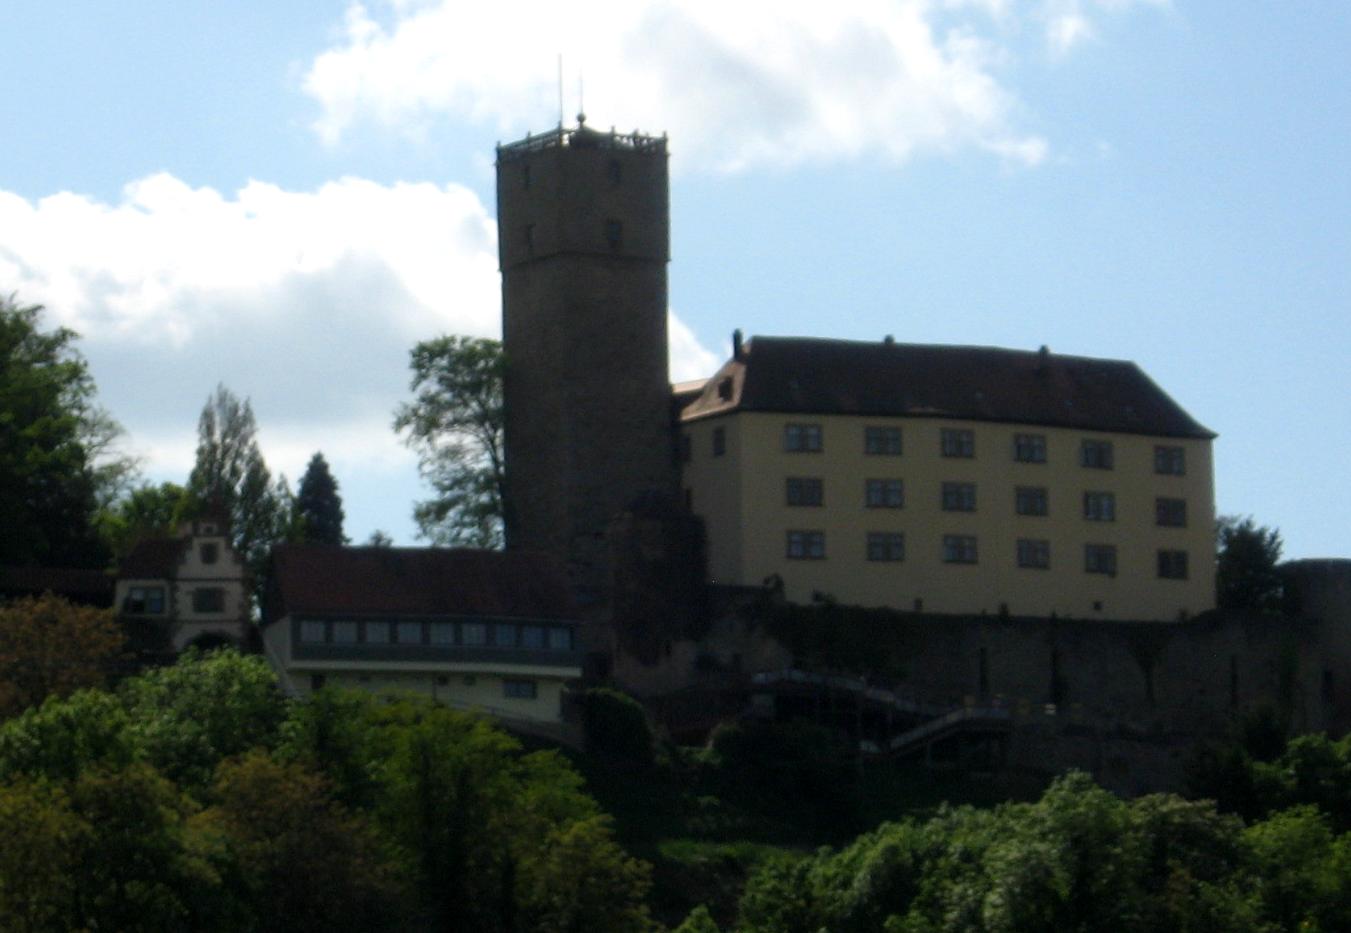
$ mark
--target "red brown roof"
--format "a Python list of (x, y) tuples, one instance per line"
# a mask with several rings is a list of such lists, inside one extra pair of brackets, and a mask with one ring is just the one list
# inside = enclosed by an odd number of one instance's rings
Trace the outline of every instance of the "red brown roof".
[(1169, 437), (1212, 438), (1216, 435), (1196, 421), (1132, 362), (993, 348), (755, 336), (737, 357), (725, 364), (681, 415), (685, 421), (741, 410), (790, 413), (930, 417), (1015, 423)]
[(551, 559), (538, 553), (434, 548), (350, 547), (299, 544), (279, 546), (273, 551), (264, 623), (292, 614), (326, 614), (408, 616), (461, 615), (547, 619), (576, 618), (563, 570)]
[(186, 537), (150, 538), (138, 542), (120, 565), (117, 576), (122, 579), (167, 579), (175, 576), (189, 542)]

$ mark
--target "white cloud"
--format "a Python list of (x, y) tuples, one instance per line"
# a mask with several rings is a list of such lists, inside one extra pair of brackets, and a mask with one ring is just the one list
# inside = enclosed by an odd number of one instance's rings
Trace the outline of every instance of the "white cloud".
[[(60, 323), (81, 333), (80, 349), (90, 361), (103, 403), (130, 431), (130, 451), (143, 456), (151, 477), (184, 480), (192, 464), (198, 413), (218, 381), (252, 400), (269, 465), (296, 481), (315, 449), (353, 480), (345, 488), (376, 488), (375, 476), (413, 484), (412, 459), (389, 427), (394, 407), (408, 396), (408, 351), (418, 340), (449, 332), (491, 336), (501, 333), (495, 221), (474, 193), (458, 185), (382, 184), (349, 177), (310, 191), (289, 191), (255, 180), (231, 195), (193, 186), (165, 173), (129, 183), (117, 204), (65, 192), (33, 202), (0, 190), (0, 293), (16, 292), (21, 302), (46, 304), (49, 325)], [(675, 371), (708, 374), (718, 362), (679, 320), (669, 324)], [(423, 492), (408, 484), (393, 496), (403, 514)], [(387, 529), (403, 516), (377, 520)]]
[(568, 121), (576, 104), (576, 69), (585, 72), (586, 106), (598, 123), (669, 131), (682, 165), (733, 169), (752, 164), (787, 164), (873, 152), (898, 161), (920, 152), (976, 147), (1026, 164), (1044, 157), (1046, 143), (1013, 125), (1018, 103), (996, 76), (1007, 51), (980, 31), (1004, 37), (1012, 14), (1005, 0), (853, 0), (726, 3), (709, 0), (581, 0), (568, 4), (529, 2), (475, 5), (440, 1), (349, 6), (343, 40), (311, 62), (304, 86), (322, 108), (316, 127), (323, 137), (334, 142), (356, 124), (367, 121), (415, 133), (446, 115), (496, 127), (505, 136), (546, 128), (557, 121), (557, 53), (567, 56)]

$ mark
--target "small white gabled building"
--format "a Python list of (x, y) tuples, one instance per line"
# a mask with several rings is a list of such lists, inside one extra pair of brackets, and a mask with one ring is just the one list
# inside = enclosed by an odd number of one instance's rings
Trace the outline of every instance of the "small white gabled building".
[(561, 568), (540, 554), (460, 549), (284, 545), (274, 549), (263, 606), (263, 650), (287, 693), (299, 697), (326, 686), (420, 693), (454, 707), (481, 711), (503, 720), (542, 724), (561, 723), (564, 685), (583, 674), (578, 622)]
[(247, 646), (251, 629), (249, 576), (244, 561), (231, 545), (228, 526), (220, 518), (206, 517), (182, 524), (176, 537), (142, 539), (119, 566), (114, 598), (116, 611), (125, 623), (160, 630), (166, 644), (176, 653), (193, 644)]

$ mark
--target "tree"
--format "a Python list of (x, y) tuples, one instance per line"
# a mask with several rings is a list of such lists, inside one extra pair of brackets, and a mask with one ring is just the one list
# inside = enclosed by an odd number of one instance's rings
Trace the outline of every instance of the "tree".
[(65, 599), (48, 594), (40, 598), (23, 599), (0, 607), (0, 720), (41, 704), (49, 696), (65, 696), (81, 688), (101, 685), (113, 662), (119, 657), (125, 640), (110, 611), (72, 605)]
[(1278, 530), (1256, 525), (1252, 517), (1225, 516), (1217, 521), (1217, 565), (1216, 569), (1217, 605), (1222, 609), (1253, 610), (1264, 612), (1280, 612), (1284, 588), (1278, 568), (1283, 544)]
[(343, 533), (344, 512), (337, 484), (322, 453), (316, 451), (299, 483), (296, 498), (296, 507), (302, 540), (306, 542), (339, 545), (347, 543), (347, 539)]
[(216, 803), (193, 820), (195, 829), (224, 839), (241, 876), (240, 894), (254, 915), (252, 928), (261, 931), (362, 931), (406, 928), (399, 915), (405, 899), (399, 868), (388, 856), (369, 819), (352, 813), (331, 798), (326, 781), (299, 763), (280, 764), (259, 749), (220, 764), (212, 792)]
[(387, 533), (380, 529), (376, 529), (371, 532), (364, 546), (371, 547), (392, 547), (394, 543), (393, 538)]
[(51, 566), (96, 567), (106, 564), (108, 555), (93, 524), (99, 508), (134, 469), (134, 461), (117, 456), (113, 445), (121, 430), (96, 403), (96, 388), (85, 361), (73, 345), (77, 334), (63, 327), (46, 333), (38, 326), (42, 306), (19, 306), (10, 298), (0, 297), (0, 504), (0, 564), (39, 564)]
[(136, 487), (103, 511), (100, 517), (101, 533), (116, 558), (126, 557), (140, 540), (172, 535), (187, 506), (187, 493), (183, 486), (171, 482), (164, 482), (158, 485), (146, 483)]
[(199, 438), (195, 464), (188, 483), (188, 514), (194, 517), (218, 510), (229, 520), (233, 545), (253, 574), (256, 593), (261, 591), (263, 573), (271, 547), (293, 535), (293, 520), (289, 489), (283, 477), (274, 485), (256, 439), (257, 425), (248, 399), (241, 401), (223, 385), (219, 385), (204, 407), (199, 423)]
[(417, 344), (411, 352), (413, 402), (398, 407), (394, 424), (396, 431), (406, 432), (405, 443), (417, 453), (421, 476), (432, 485), (434, 498), (417, 503), (413, 512), (422, 536), (436, 544), (500, 547), (503, 541), (504, 490), (503, 425), (503, 357), (501, 343), (494, 340), (451, 335)]

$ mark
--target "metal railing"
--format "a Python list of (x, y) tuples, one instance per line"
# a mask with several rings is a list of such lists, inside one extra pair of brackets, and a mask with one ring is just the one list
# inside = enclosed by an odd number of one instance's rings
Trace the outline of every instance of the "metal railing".
[(555, 148), (582, 147), (616, 149), (640, 152), (661, 153), (666, 151), (667, 139), (664, 133), (661, 137), (648, 136), (635, 131), (631, 133), (618, 133), (612, 128), (609, 133), (594, 130), (588, 127), (565, 128), (561, 126), (537, 135), (528, 133), (524, 139), (506, 144), (498, 143), (497, 150), (499, 161), (509, 161), (529, 153)]

